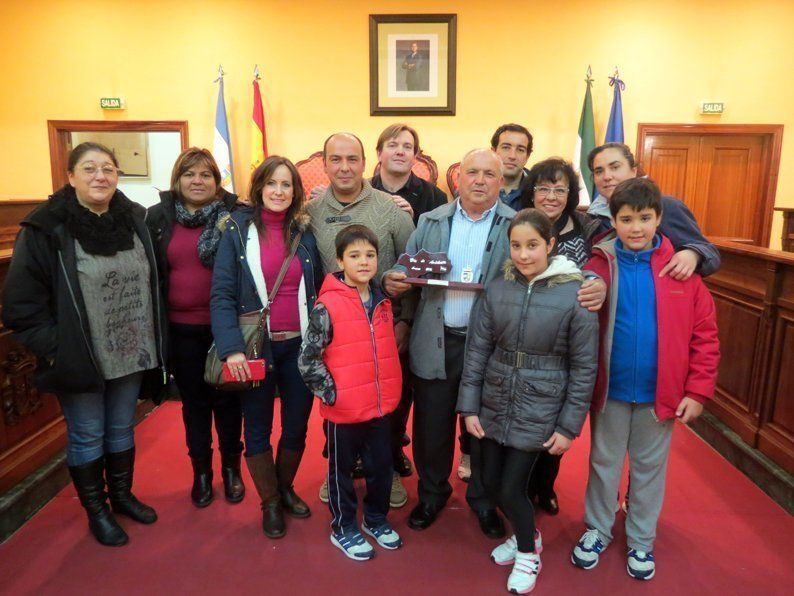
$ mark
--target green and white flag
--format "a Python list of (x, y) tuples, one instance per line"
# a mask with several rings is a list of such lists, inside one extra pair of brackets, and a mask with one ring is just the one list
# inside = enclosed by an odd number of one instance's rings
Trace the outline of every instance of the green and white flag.
[(595, 141), (594, 124), (591, 88), (593, 82), (591, 69), (588, 65), (586, 81), (586, 91), (579, 123), (577, 140), (573, 160), (573, 167), (579, 174), (580, 196), (579, 205), (588, 206), (594, 198), (595, 192), (591, 172), (588, 166), (587, 158), (591, 150), (595, 148)]

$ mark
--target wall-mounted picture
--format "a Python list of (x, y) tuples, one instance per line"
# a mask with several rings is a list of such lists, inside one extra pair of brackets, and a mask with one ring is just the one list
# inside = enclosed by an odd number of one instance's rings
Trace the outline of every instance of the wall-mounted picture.
[(456, 35), (456, 15), (452, 14), (401, 15), (370, 15), (370, 115), (455, 115)]

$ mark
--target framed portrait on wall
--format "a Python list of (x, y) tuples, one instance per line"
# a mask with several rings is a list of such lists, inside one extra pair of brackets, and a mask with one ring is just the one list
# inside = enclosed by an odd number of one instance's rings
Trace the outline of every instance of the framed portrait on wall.
[(456, 62), (456, 32), (457, 16), (453, 14), (400, 14), (396, 15), (370, 15), (370, 115), (455, 115)]

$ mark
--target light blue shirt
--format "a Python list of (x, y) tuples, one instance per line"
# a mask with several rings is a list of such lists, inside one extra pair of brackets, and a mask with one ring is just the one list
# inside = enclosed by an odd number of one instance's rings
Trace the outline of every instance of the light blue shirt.
[[(483, 257), (496, 210), (496, 205), (484, 212), (481, 218), (475, 221), (468, 216), (461, 206), (458, 198), (450, 232), (450, 239), (447, 255), (452, 264), (451, 270), (444, 279), (451, 281), (468, 281), (462, 278), (465, 270), (472, 270), (471, 282), (481, 282)], [(451, 327), (468, 327), (470, 314), (478, 292), (462, 290), (445, 290), (444, 325)]]

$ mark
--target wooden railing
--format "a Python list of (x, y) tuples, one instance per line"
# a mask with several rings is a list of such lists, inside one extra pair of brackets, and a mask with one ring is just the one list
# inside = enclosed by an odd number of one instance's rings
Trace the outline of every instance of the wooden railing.
[(794, 254), (735, 242), (725, 239), (712, 239), (722, 254), (722, 265), (719, 271), (705, 280), (716, 302), (722, 356), (715, 399), (708, 408), (752, 447), (757, 449), (789, 472), (794, 474)]

